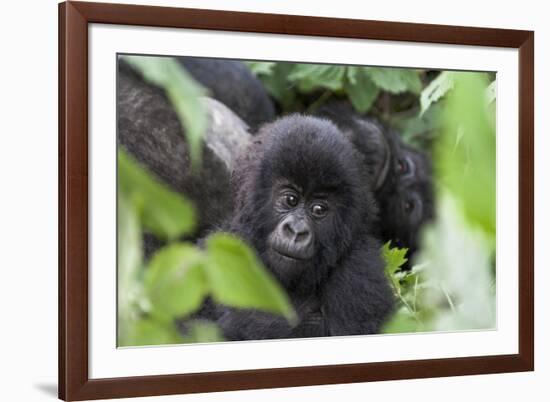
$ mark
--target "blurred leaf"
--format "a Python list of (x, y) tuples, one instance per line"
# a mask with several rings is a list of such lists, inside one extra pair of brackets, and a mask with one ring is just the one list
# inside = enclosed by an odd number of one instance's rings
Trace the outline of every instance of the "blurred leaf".
[(144, 284), (153, 308), (151, 314), (160, 319), (169, 321), (175, 318), (185, 317), (199, 308), (208, 291), (205, 277), (202, 269), (203, 259), (202, 253), (192, 245), (179, 243), (165, 246), (153, 256), (146, 272)]
[(422, 247), (417, 259), (430, 262), (425, 265), (425, 276), (430, 279), (430, 284), (423, 289), (423, 304), (425, 309), (431, 309), (433, 314), (431, 326), (436, 330), (477, 329), (487, 329), (494, 328), (496, 320), (495, 296), (491, 289), (494, 278), (492, 274), (492, 253), (491, 242), (486, 233), (470, 225), (464, 219), (452, 194), (443, 191), (437, 205), (437, 220), (425, 230)]
[(416, 319), (414, 315), (410, 313), (406, 307), (401, 307), (394, 315), (383, 327), (381, 331), (383, 333), (406, 333), (419, 332), (427, 329)]
[(276, 99), (283, 109), (284, 111), (288, 111), (294, 108), (296, 103), (296, 98), (295, 85), (287, 80), (288, 75), (294, 67), (294, 63), (285, 63), (277, 63), (272, 69), (272, 73), (268, 75), (264, 74), (259, 75), (259, 77), (272, 97)]
[(487, 103), (491, 103), (496, 101), (496, 89), (497, 91), (496, 84), (496, 80), (495, 80), (491, 82), (491, 84), (487, 87), (486, 92), (486, 99)]
[(195, 343), (216, 342), (220, 342), (225, 340), (223, 336), (222, 332), (218, 326), (212, 322), (204, 320), (192, 320), (185, 325), (189, 328), (183, 338), (186, 343)]
[(378, 67), (365, 67), (365, 69), (374, 83), (380, 88), (391, 93), (396, 94), (408, 91), (416, 94), (420, 93), (422, 86), (418, 73), (414, 69)]
[(347, 73), (345, 83), (345, 89), (348, 96), (354, 107), (359, 113), (363, 113), (367, 112), (378, 97), (379, 91), (378, 87), (373, 82), (364, 68), (351, 66), (347, 68)]
[(454, 90), (449, 93), (444, 116), (445, 120), (445, 129), (436, 150), (436, 168), (444, 184), (459, 200), (468, 220), (472, 223), (480, 226), (494, 239), (496, 227), (496, 136), (493, 128), (495, 117), (487, 107), (485, 93), (488, 84), (487, 75), (480, 73), (454, 73)]
[(422, 92), (420, 96), (420, 115), (423, 115), (428, 109), (432, 103), (436, 102), (446, 94), (449, 90), (453, 88), (454, 84), (454, 72), (448, 71), (443, 71), (433, 80), (430, 83)]
[(140, 72), (147, 81), (163, 89), (174, 107), (186, 134), (192, 166), (196, 166), (200, 164), (202, 137), (207, 127), (207, 117), (199, 98), (207, 93), (181, 66), (177, 61), (170, 57), (148, 56), (123, 56), (126, 61)]
[(443, 124), (442, 119), (443, 108), (441, 103), (431, 105), (423, 115), (419, 115), (415, 108), (413, 111), (414, 115), (410, 115), (394, 117), (391, 120), (391, 126), (395, 128), (401, 135), (401, 137), (407, 144), (422, 148), (426, 148), (426, 145), (437, 136)]
[(229, 234), (217, 233), (208, 238), (207, 243), (208, 262), (205, 266), (212, 295), (215, 301), (222, 304), (242, 308), (253, 308), (283, 315), (289, 320), (295, 320), (295, 313), (284, 290), (264, 267), (251, 249), (239, 239)]
[(315, 89), (324, 88), (335, 91), (343, 88), (343, 82), (345, 71), (345, 67), (341, 66), (310, 64), (296, 64), (295, 66), (288, 76), (289, 81), (297, 83), (299, 88), (303, 92), (310, 92)]
[(135, 346), (158, 345), (177, 344), (186, 342), (172, 323), (166, 322), (161, 322), (151, 319), (141, 319), (136, 322), (131, 336), (125, 344), (121, 344), (120, 346)]
[(246, 62), (246, 64), (252, 72), (253, 74), (258, 75), (268, 75), (273, 74), (273, 70), (277, 63), (273, 62), (266, 62), (253, 61), (249, 62)]
[(130, 285), (138, 279), (139, 269), (141, 266), (142, 258), (141, 241), (142, 243), (141, 234), (137, 213), (132, 204), (128, 201), (124, 195), (119, 193), (117, 202), (118, 222), (117, 240), (119, 245), (125, 245), (117, 255), (118, 259), (117, 269), (118, 279), (121, 284), (126, 284)]
[(160, 238), (172, 240), (184, 234), (191, 233), (195, 226), (195, 213), (192, 204), (178, 194), (170, 191), (158, 182), (123, 150), (119, 148), (118, 155), (118, 184), (121, 191), (138, 206), (141, 213), (143, 225)]
[(139, 277), (142, 265), (141, 233), (137, 213), (134, 207), (120, 192), (118, 195), (117, 208), (118, 212), (117, 217), (118, 222), (117, 241), (119, 246), (117, 256), (117, 268), (118, 290), (117, 299), (118, 331), (117, 342), (120, 344), (127, 340), (130, 335), (132, 322), (138, 317), (139, 313), (138, 305), (141, 294), (141, 285), (139, 281)]

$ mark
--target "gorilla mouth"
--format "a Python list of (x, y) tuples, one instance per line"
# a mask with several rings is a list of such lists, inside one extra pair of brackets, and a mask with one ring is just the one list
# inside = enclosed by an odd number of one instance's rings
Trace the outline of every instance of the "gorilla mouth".
[(304, 253), (300, 253), (292, 252), (278, 248), (273, 247), (272, 250), (277, 254), (287, 259), (289, 259), (297, 261), (302, 261), (307, 260), (311, 257), (310, 256)]

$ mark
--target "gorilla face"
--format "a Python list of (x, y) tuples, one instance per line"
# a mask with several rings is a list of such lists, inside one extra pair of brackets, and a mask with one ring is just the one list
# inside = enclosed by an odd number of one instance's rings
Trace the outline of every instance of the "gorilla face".
[(380, 253), (381, 243), (373, 234), (377, 210), (371, 192), (371, 179), (365, 172), (362, 156), (348, 139), (329, 120), (299, 115), (291, 115), (277, 120), (263, 127), (237, 163), (233, 178), (235, 194), (235, 210), (229, 229), (252, 245), (265, 265), (285, 289), (299, 317), (298, 323), (290, 323), (282, 317), (253, 309), (239, 309), (222, 306), (212, 314), (228, 340), (289, 338), (339, 335), (376, 334), (394, 309), (394, 296), (384, 272), (384, 265)]
[(342, 222), (345, 218), (338, 207), (338, 195), (328, 189), (313, 189), (309, 191), (287, 180), (281, 180), (273, 189), (273, 203), (272, 210), (274, 226), (267, 239), (267, 247), (266, 258), (270, 261), (289, 277), (300, 274), (304, 269), (316, 269), (312, 266), (320, 260), (319, 256), (330, 255), (327, 251), (330, 247), (334, 247), (332, 243), (336, 237), (335, 230), (339, 222)]
[(390, 240), (401, 247), (410, 248), (409, 256), (417, 249), (421, 227), (433, 216), (433, 198), (431, 164), (427, 156), (423, 153), (404, 144), (399, 135), (384, 128), (372, 119), (358, 114), (348, 102), (335, 101), (328, 103), (321, 108), (319, 113), (330, 118), (354, 144), (357, 149), (364, 157), (364, 166), (370, 177), (380, 211), (380, 233), (384, 241)]
[(422, 225), (433, 218), (433, 192), (431, 180), (431, 164), (426, 155), (394, 139), (392, 161), (394, 168), (392, 174), (387, 177), (384, 186), (379, 190), (385, 202), (381, 204), (381, 218), (384, 223), (382, 227), (383, 236), (394, 241), (397, 246), (409, 248), (411, 254), (415, 252), (418, 246), (419, 236)]
[(239, 191), (237, 195), (237, 224), (242, 234), (244, 228), (250, 232), (244, 235), (259, 252), (265, 262), (283, 284), (291, 284), (297, 281), (304, 282), (305, 277), (313, 283), (318, 282), (328, 274), (329, 269), (348, 253), (354, 237), (371, 229), (371, 221), (376, 213), (367, 175), (362, 172), (362, 158), (349, 141), (327, 120), (296, 115), (283, 118), (274, 123), (264, 126), (243, 161), (239, 162), (242, 178), (237, 177)]
[(269, 236), (268, 243), (270, 250), (292, 261), (310, 260), (313, 256), (315, 251), (315, 233), (314, 220), (324, 218), (327, 212), (327, 205), (325, 200), (321, 199), (310, 199), (299, 189), (288, 183), (289, 184), (278, 186), (275, 190), (274, 214), (277, 215), (279, 222)]

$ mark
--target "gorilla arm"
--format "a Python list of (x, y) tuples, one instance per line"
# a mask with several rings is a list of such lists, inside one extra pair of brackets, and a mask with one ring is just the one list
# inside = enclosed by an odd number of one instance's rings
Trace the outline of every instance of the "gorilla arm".
[(311, 298), (301, 302), (300, 305), (295, 307), (298, 315), (298, 323), (291, 323), (285, 318), (281, 316), (261, 311), (248, 309), (239, 309), (222, 306), (218, 307), (216, 323), (220, 326), (227, 340), (251, 340), (297, 338), (316, 337), (328, 335), (320, 309), (320, 304), (315, 298)]
[(379, 255), (379, 243), (371, 238), (369, 244), (355, 250), (332, 274), (327, 282), (320, 298), (314, 297), (294, 302), (300, 320), (294, 327), (284, 317), (254, 310), (243, 310), (226, 307), (220, 307), (217, 323), (229, 340), (246, 340), (299, 338), (329, 336), (362, 335), (378, 333), (381, 327), (394, 309), (395, 299), (384, 273), (383, 263)]
[(332, 274), (326, 286), (323, 297), (322, 310), (326, 323), (328, 335), (334, 336), (368, 334), (378, 333), (386, 318), (390, 315), (394, 308), (394, 297), (384, 272), (383, 263), (379, 255), (379, 243), (370, 237), (367, 243), (355, 249), (342, 265)]

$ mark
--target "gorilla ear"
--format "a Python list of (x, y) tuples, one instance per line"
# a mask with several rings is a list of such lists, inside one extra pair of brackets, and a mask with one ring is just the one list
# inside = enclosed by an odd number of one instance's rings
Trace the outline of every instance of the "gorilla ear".
[(374, 188), (374, 190), (378, 190), (382, 185), (386, 179), (390, 169), (391, 155), (391, 151), (390, 146), (386, 137), (381, 129), (370, 124), (365, 131), (367, 148), (371, 157), (369, 163), (372, 169)]

